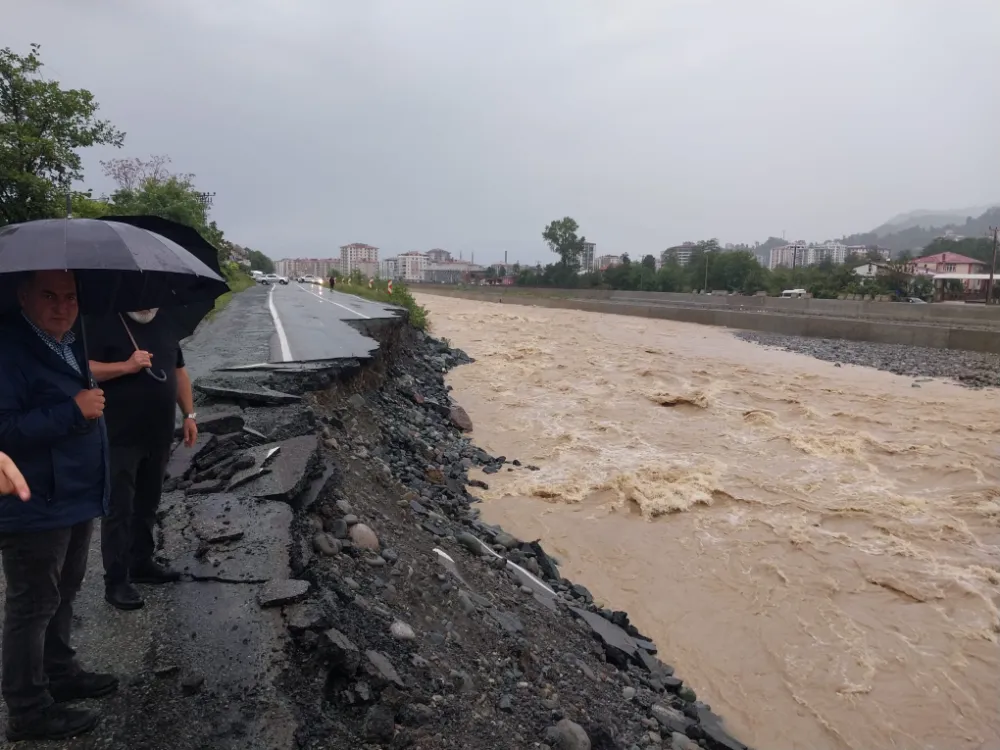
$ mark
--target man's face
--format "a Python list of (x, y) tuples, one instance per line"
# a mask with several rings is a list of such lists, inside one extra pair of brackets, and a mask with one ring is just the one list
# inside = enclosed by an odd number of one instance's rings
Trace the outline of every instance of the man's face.
[(59, 340), (74, 327), (79, 311), (74, 274), (69, 271), (41, 271), (35, 273), (21, 285), (18, 292), (19, 302), (24, 313), (38, 328)]

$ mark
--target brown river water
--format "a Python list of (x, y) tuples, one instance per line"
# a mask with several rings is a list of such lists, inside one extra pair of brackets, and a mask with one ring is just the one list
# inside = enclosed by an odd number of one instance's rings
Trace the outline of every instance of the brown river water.
[(525, 539), (541, 538), (561, 562), (564, 575), (589, 587), (599, 601), (628, 614), (739, 738), (761, 750), (999, 750), (1000, 741), (1000, 467), (997, 462), (1000, 404), (997, 391), (972, 391), (941, 381), (920, 383), (873, 369), (843, 366), (741, 342), (722, 329), (665, 321), (419, 295), (431, 314), (432, 331), (478, 359), (448, 375), (456, 397), (473, 419), (477, 445), (540, 467), (487, 476), (482, 515)]

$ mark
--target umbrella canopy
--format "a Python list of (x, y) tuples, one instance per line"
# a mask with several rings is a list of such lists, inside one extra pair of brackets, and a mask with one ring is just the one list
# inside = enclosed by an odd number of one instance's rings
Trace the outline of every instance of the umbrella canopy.
[[(136, 215), (132, 216), (106, 216), (103, 220), (129, 224), (155, 233), (172, 241), (185, 249), (221, 277), (222, 271), (217, 248), (206, 240), (199, 232), (190, 226), (154, 215)], [(215, 297), (205, 296), (189, 304), (171, 308), (169, 314), (174, 327), (182, 339), (192, 335), (199, 324), (214, 307)]]
[(46, 270), (71, 270), (75, 272), (79, 291), (80, 313), (85, 314), (102, 314), (190, 304), (206, 297), (213, 300), (229, 289), (219, 274), (175, 242), (142, 228), (119, 222), (89, 219), (50, 219), (0, 227), (0, 313), (17, 306), (16, 287), (19, 273)]

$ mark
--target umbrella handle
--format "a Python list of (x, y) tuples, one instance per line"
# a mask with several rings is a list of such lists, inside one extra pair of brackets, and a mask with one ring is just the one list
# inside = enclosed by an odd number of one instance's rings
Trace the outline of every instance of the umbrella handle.
[(151, 368), (144, 368), (144, 372), (155, 380), (159, 382), (165, 382), (167, 379), (165, 372), (161, 369), (158, 373), (154, 372)]

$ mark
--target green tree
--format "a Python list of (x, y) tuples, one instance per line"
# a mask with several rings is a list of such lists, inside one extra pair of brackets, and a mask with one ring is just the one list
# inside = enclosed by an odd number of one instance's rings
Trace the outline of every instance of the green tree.
[(642, 266), (649, 269), (656, 270), (656, 258), (652, 255), (648, 254), (643, 257), (641, 262)]
[(273, 261), (266, 255), (259, 251), (248, 248), (246, 250), (250, 265), (251, 270), (257, 270), (266, 273), (274, 273), (275, 269)]
[(84, 192), (74, 191), (71, 196), (71, 214), (73, 218), (86, 218), (93, 219), (100, 218), (111, 213), (111, 208), (107, 202), (103, 200), (93, 198), (90, 192)]
[(126, 135), (112, 126), (110, 122), (95, 118), (99, 107), (92, 93), (83, 89), (62, 89), (58, 82), (43, 78), (39, 44), (32, 44), (28, 55), (19, 55), (9, 47), (0, 49), (0, 225), (65, 215), (65, 199), (73, 182), (83, 177), (82, 162), (77, 150), (96, 145), (122, 146)]
[(565, 267), (574, 268), (579, 267), (579, 258), (585, 242), (585, 237), (578, 236), (579, 224), (569, 216), (559, 220), (552, 221), (544, 230), (542, 236), (552, 251), (559, 255), (561, 264)]
[(686, 281), (684, 269), (678, 262), (676, 256), (668, 255), (657, 274), (657, 290), (664, 292), (681, 292), (685, 290), (686, 286)]
[(117, 188), (107, 200), (115, 213), (130, 215), (154, 215), (188, 225), (198, 230), (207, 241), (224, 251), (226, 244), (222, 230), (208, 217), (208, 208), (194, 182), (194, 175), (189, 173), (171, 173), (167, 167), (171, 159), (166, 156), (153, 156), (147, 160), (137, 159), (115, 159), (101, 162), (105, 175), (116, 183)]

